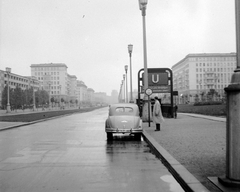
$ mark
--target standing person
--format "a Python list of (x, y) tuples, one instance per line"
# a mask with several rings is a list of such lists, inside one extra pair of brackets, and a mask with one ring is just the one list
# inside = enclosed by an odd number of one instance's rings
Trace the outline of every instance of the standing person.
[(159, 103), (158, 98), (157, 96), (154, 97), (155, 103), (153, 109), (153, 121), (156, 125), (156, 127), (155, 131), (160, 131), (160, 125), (164, 120), (162, 114), (160, 101)]

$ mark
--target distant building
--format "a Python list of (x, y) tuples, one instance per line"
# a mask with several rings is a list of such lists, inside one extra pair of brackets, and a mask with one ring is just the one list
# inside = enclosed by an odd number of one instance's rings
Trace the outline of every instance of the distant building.
[(204, 53), (200, 54), (189, 54), (183, 59), (174, 65), (172, 66), (173, 78), (173, 89), (179, 92), (178, 103), (192, 103), (196, 101), (204, 101), (211, 93), (215, 100), (220, 100), (225, 97), (224, 88), (227, 87), (231, 80), (231, 76), (236, 68), (236, 53)]
[(95, 92), (94, 94), (96, 103), (108, 103), (109, 102), (107, 96), (108, 95), (104, 92)]
[(115, 103), (118, 103), (118, 94), (117, 90), (112, 90), (110, 99), (109, 103), (113, 103), (111, 104)]
[(77, 80), (77, 92), (76, 90), (77, 95), (77, 99), (80, 105), (81, 104), (82, 104), (86, 102), (88, 97), (87, 94), (88, 94), (87, 91), (87, 87), (83, 81)]
[(55, 98), (59, 100), (62, 98), (65, 100), (67, 100), (69, 96), (68, 93), (68, 82), (67, 65), (63, 63), (47, 63), (45, 64), (33, 64), (29, 67), (31, 67), (31, 75), (36, 77), (41, 83), (43, 85), (43, 89), (49, 92), (50, 96)]
[[(39, 89), (41, 86), (41, 82), (34, 77), (28, 76), (22, 76), (14, 73), (10, 73), (9, 76), (9, 87), (14, 89), (18, 86), (19, 87), (23, 90), (28, 89), (33, 86), (35, 89)], [(8, 76), (6, 71), (0, 70), (0, 107), (1, 105), (2, 97), (2, 93), (4, 89), (4, 88), (8, 83)]]

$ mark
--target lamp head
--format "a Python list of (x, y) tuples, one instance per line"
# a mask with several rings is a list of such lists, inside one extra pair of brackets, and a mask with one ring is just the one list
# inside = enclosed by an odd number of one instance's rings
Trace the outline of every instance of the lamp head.
[(131, 54), (133, 49), (133, 45), (131, 44), (128, 45), (128, 50), (129, 54)]
[(125, 81), (125, 74), (123, 74), (123, 78)]
[(125, 65), (125, 70), (127, 73), (128, 67), (128, 65)]
[(148, 2), (148, 0), (139, 0), (139, 8), (141, 11), (144, 7), (146, 10), (146, 6)]

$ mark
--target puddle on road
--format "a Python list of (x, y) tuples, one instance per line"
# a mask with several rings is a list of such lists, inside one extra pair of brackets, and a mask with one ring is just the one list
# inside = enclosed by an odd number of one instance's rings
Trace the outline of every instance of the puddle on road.
[(160, 178), (160, 179), (169, 184), (170, 191), (173, 192), (184, 192), (184, 191), (180, 185), (174, 178), (172, 175), (165, 175), (161, 177)]

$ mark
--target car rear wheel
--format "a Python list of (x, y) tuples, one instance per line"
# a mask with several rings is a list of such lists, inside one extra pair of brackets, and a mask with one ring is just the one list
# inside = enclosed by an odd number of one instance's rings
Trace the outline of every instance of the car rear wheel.
[(137, 141), (141, 140), (141, 133), (136, 133), (134, 136), (136, 140), (139, 140)]
[(113, 138), (113, 134), (108, 132), (107, 133), (107, 138), (108, 140), (112, 140)]

